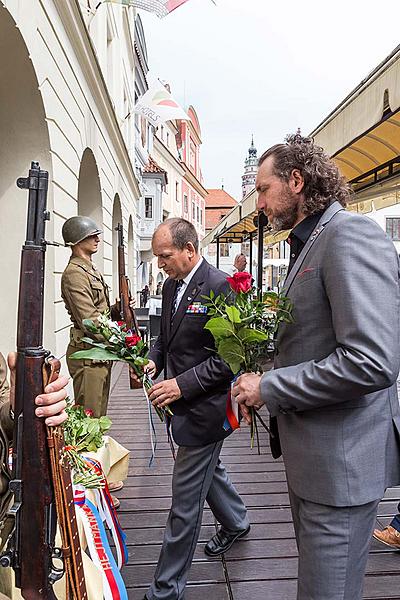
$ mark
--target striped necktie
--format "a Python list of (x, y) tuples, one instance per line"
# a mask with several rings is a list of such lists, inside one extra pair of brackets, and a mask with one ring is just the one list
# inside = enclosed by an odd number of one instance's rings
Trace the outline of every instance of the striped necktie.
[(175, 291), (172, 305), (171, 320), (172, 321), (176, 313), (179, 303), (178, 304), (178, 299), (179, 293), (184, 283), (184, 281), (182, 280), (178, 280), (177, 283)]

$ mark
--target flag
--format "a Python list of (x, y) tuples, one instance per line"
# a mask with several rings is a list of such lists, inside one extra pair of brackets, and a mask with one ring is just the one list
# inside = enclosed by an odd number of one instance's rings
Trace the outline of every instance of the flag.
[(149, 89), (137, 102), (134, 108), (134, 112), (143, 116), (154, 126), (156, 127), (160, 124), (170, 120), (180, 119), (185, 120), (190, 120), (190, 118), (180, 105), (174, 99), (170, 93), (162, 83), (158, 82), (149, 88)]
[(123, 5), (128, 6), (132, 6), (138, 9), (142, 9), (156, 14), (160, 18), (167, 16), (171, 12), (189, 0), (102, 0), (105, 2), (114, 3)]

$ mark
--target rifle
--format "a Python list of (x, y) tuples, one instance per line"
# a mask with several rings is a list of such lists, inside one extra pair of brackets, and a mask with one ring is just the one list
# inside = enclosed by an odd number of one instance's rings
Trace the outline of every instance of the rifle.
[[(22, 248), (18, 310), (16, 381), (15, 392), (15, 418), (12, 477), (10, 487), (14, 495), (14, 503), (8, 512), (8, 520), (12, 520), (13, 526), (7, 542), (7, 549), (0, 557), (0, 566), (10, 566), (14, 569), (16, 586), (21, 589), (22, 597), (28, 600), (56, 600), (52, 585), (66, 573), (67, 597), (76, 600), (87, 600), (69, 469), (60, 463), (63, 441), (62, 427), (47, 427), (42, 419), (36, 417), (34, 400), (37, 395), (43, 392), (45, 385), (56, 378), (59, 368), (59, 362), (51, 359), (49, 352), (43, 348), (43, 323), (45, 256), (46, 246), (50, 243), (45, 241), (45, 223), (50, 217), (46, 208), (48, 181), (48, 172), (40, 169), (39, 163), (32, 162), (28, 177), (17, 179), (18, 188), (29, 189), (26, 241)], [(55, 547), (57, 517), (59, 522), (63, 549)], [(61, 560), (62, 568), (55, 565), (54, 560)]]
[(129, 279), (126, 274), (125, 265), (125, 252), (124, 248), (123, 225), (120, 222), (115, 229), (118, 233), (118, 262), (119, 284), (119, 295), (121, 320), (125, 322), (127, 329), (139, 335), (139, 328), (136, 316), (130, 305), (132, 299)]

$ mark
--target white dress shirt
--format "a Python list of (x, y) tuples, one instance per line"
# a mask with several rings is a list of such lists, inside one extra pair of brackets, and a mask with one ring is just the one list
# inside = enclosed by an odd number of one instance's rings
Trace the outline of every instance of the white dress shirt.
[(200, 257), (200, 259), (187, 276), (183, 279), (183, 283), (177, 295), (176, 307), (178, 308), (181, 301), (190, 282), (192, 278), (198, 269), (201, 265), (203, 261), (203, 257)]

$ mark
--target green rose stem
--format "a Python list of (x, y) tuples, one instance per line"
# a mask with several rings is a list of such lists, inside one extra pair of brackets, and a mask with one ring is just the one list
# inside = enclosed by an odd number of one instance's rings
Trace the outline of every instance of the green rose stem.
[[(257, 293), (251, 286), (251, 274), (243, 272), (227, 278), (231, 288), (227, 295), (222, 293), (216, 296), (212, 290), (209, 296), (203, 296), (208, 309), (209, 318), (204, 327), (212, 334), (215, 344), (216, 352), (237, 376), (245, 372), (260, 373), (264, 372), (260, 364), (264, 358), (273, 354), (275, 336), (280, 323), (293, 323), (291, 302), (289, 298), (275, 292)], [(250, 421), (250, 439), (251, 449), (257, 443), (258, 453), (260, 454), (259, 434), (257, 421), (271, 434), (269, 429), (259, 414), (253, 407), (249, 407)]]
[[(165, 415), (172, 416), (173, 416), (173, 411), (169, 408), (168, 404), (166, 407), (162, 407), (155, 405), (154, 408), (159, 418), (162, 422), (165, 422)], [(147, 392), (150, 390), (153, 385), (153, 382), (150, 377), (146, 376), (145, 378), (144, 376), (143, 384)]]

